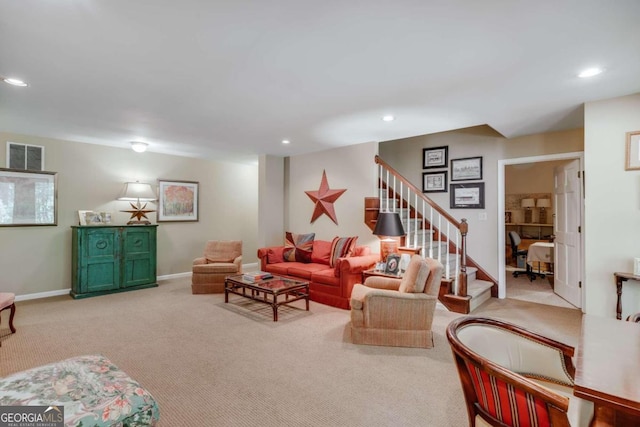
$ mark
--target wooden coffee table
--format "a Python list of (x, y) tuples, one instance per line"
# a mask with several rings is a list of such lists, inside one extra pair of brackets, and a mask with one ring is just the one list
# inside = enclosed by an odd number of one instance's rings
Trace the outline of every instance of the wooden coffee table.
[[(242, 275), (235, 275), (226, 277), (225, 284), (225, 303), (228, 303), (230, 293), (238, 295), (259, 302), (271, 305), (273, 312), (273, 322), (278, 321), (278, 307), (302, 299), (306, 300), (306, 310), (309, 311), (309, 282), (300, 281), (283, 277), (275, 276), (273, 278), (252, 282), (244, 280)], [(278, 299), (284, 296), (284, 300)]]

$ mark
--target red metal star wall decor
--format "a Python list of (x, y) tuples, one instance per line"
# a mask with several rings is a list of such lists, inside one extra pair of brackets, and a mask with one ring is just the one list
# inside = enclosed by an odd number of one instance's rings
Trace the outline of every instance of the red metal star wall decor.
[(347, 189), (330, 189), (326, 175), (326, 171), (324, 169), (323, 172), (322, 179), (318, 191), (304, 191), (315, 204), (315, 208), (311, 220), (311, 224), (324, 213), (337, 225), (338, 224), (334, 207), (334, 203)]

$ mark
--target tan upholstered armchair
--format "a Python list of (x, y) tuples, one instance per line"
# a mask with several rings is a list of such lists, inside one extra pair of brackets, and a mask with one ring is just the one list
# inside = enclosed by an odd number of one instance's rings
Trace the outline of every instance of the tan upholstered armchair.
[(367, 278), (364, 284), (355, 284), (351, 296), (351, 331), (353, 344), (432, 348), (433, 344), (431, 328), (444, 266), (438, 261), (430, 258), (424, 259), (414, 254), (402, 279), (373, 276)]
[(466, 402), (470, 426), (559, 426), (563, 427), (578, 426), (588, 426), (593, 415), (593, 403), (573, 396), (573, 379), (575, 370), (572, 360), (575, 348), (534, 333), (512, 324), (493, 319), (468, 316), (454, 320), (448, 325), (446, 333), (452, 349)]
[(196, 258), (193, 262), (192, 281), (192, 294), (216, 293), (220, 293), (224, 292), (224, 286), (225, 278), (230, 275), (242, 273), (242, 241), (208, 241), (205, 248), (203, 257)]

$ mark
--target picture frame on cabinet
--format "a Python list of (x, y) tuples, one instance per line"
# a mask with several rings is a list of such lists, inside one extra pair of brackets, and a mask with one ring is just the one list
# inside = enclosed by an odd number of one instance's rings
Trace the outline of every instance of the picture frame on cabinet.
[(440, 171), (436, 172), (423, 172), (423, 185), (422, 189), (423, 193), (442, 192), (447, 192), (447, 171)]
[(451, 184), (450, 187), (450, 209), (485, 209), (484, 192), (484, 182), (481, 183)]
[(86, 225), (102, 225), (104, 224), (103, 219), (103, 217), (100, 212), (89, 211), (85, 211), (85, 219)]
[(471, 157), (467, 158), (451, 159), (451, 181), (480, 180), (482, 179), (482, 157)]
[(0, 226), (57, 226), (57, 172), (37, 171), (28, 171), (16, 169), (0, 168), (0, 206), (6, 207), (0, 211)]
[(626, 132), (626, 157), (625, 170), (640, 170), (640, 131), (635, 131), (631, 132)]
[(198, 209), (199, 191), (199, 182), (193, 181), (162, 180), (158, 180), (158, 203), (157, 222), (197, 222), (199, 213)]
[(448, 146), (440, 146), (442, 147), (423, 148), (423, 169), (447, 167), (448, 161)]
[(78, 210), (79, 225), (84, 226), (88, 225), (87, 224), (86, 218), (87, 213), (91, 212), (93, 211), (87, 210)]

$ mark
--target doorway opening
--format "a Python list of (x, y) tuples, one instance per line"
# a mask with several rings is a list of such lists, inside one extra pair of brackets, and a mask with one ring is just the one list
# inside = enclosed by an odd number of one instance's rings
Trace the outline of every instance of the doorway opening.
[[(537, 274), (535, 280), (530, 281), (528, 275), (524, 273), (526, 266), (526, 259), (517, 260), (511, 256), (511, 247), (508, 234), (509, 230), (517, 231), (523, 238), (524, 243), (518, 250), (526, 249), (531, 244), (541, 245), (544, 241), (552, 241), (556, 228), (556, 207), (555, 194), (557, 185), (554, 181), (554, 170), (562, 169), (562, 165), (570, 163), (579, 164), (579, 171), (583, 170), (583, 152), (559, 154), (500, 160), (498, 164), (498, 238), (499, 258), (498, 297), (504, 298), (508, 297), (570, 308), (578, 308), (584, 305), (584, 291), (577, 302), (570, 303), (554, 293), (555, 272), (560, 271), (562, 279), (566, 277), (567, 265), (562, 261), (568, 259), (563, 255), (564, 246), (560, 246), (560, 256), (556, 255), (551, 264), (547, 264), (542, 272), (551, 274)], [(567, 210), (560, 206), (561, 217), (568, 215), (575, 217), (569, 222), (583, 224), (583, 198), (579, 197), (580, 207), (576, 210)], [(583, 246), (582, 235), (578, 235), (577, 244), (573, 250), (580, 260), (579, 265), (583, 266)], [(579, 276), (577, 280), (582, 281), (582, 266), (577, 270), (570, 273)], [(551, 199), (552, 206), (546, 212), (543, 206), (549, 203), (547, 199)], [(524, 272), (516, 277), (511, 273), (515, 270)], [(538, 185), (533, 182), (540, 180)], [(533, 208), (528, 208), (533, 202)], [(541, 272), (536, 268), (535, 273)]]

